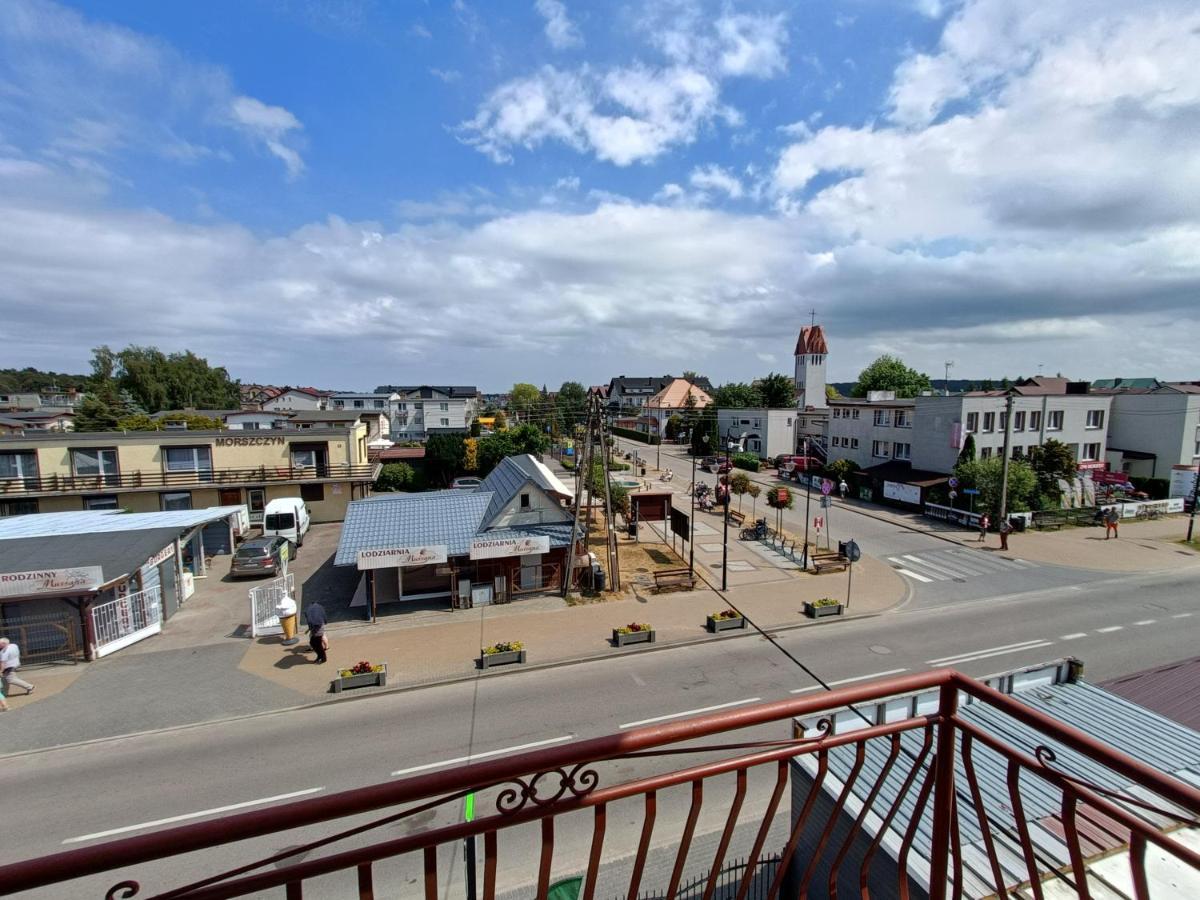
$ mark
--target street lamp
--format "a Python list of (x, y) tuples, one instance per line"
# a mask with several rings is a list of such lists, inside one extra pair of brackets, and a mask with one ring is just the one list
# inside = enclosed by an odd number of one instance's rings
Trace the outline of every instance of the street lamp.
[[(691, 517), (689, 527), (689, 575), (694, 578), (694, 555), (695, 521), (696, 469), (696, 453), (693, 452), (691, 480)], [(702, 447), (706, 452), (709, 442), (709, 437), (706, 433), (700, 439)]]
[[(734, 427), (730, 426), (726, 433), (726, 463), (730, 464), (724, 476), (726, 480), (724, 495), (724, 515), (722, 555), (722, 591), (727, 590), (727, 554), (728, 540), (729, 506), (731, 498), (731, 491), (728, 483), (731, 470), (731, 452), (734, 445)], [(747, 435), (744, 431), (738, 440), (744, 439)], [(718, 477), (718, 490), (721, 486), (720, 475)]]

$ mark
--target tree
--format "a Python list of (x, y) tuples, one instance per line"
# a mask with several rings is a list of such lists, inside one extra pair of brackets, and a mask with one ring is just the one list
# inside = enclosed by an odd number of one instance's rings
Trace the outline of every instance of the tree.
[(473, 436), (464, 439), (464, 450), (465, 448), (463, 468), (466, 472), (474, 472), (478, 471), (479, 463), (479, 456), (478, 452), (479, 440), (478, 436)]
[(473, 438), (478, 438), (481, 433), (481, 426), (480, 419), (477, 415), (472, 421), (469, 427), (469, 435)]
[(974, 435), (969, 432), (965, 438), (956, 463), (960, 464), (974, 461), (976, 458), (976, 445)]
[(756, 483), (751, 482), (747, 490), (752, 499), (752, 518), (755, 518), (756, 510), (756, 502), (761, 493), (761, 486)]
[(833, 461), (825, 467), (831, 476), (840, 482), (849, 477), (858, 467), (856, 463), (848, 459), (842, 458)]
[(861, 372), (852, 392), (854, 397), (866, 397), (869, 391), (894, 391), (897, 397), (914, 397), (923, 391), (933, 389), (929, 377), (908, 367), (898, 358), (886, 354), (879, 357)]
[(564, 420), (571, 425), (586, 418), (587, 397), (587, 391), (579, 382), (567, 381), (561, 385), (556, 400), (556, 405)]
[(719, 443), (717, 416), (713, 407), (707, 407), (699, 412), (696, 424), (691, 433), (691, 453), (696, 456), (703, 456), (715, 453)]
[(773, 372), (753, 384), (761, 396), (763, 406), (774, 409), (795, 407), (796, 403), (795, 383), (793, 379), (785, 375)]
[[(978, 500), (979, 508), (998, 515), (1003, 474), (1004, 460), (1000, 457), (991, 457), (958, 464), (954, 471), (960, 482), (960, 488), (973, 488), (979, 491)], [(1028, 510), (1038, 487), (1037, 477), (1030, 465), (1023, 460), (1009, 460), (1007, 501), (1009, 510), (1016, 512)]]
[(153, 347), (130, 346), (118, 352), (103, 345), (93, 350), (92, 366), (94, 391), (103, 401), (107, 392), (126, 392), (134, 405), (150, 413), (173, 409), (197, 408), (226, 409), (240, 406), (240, 388), (223, 367), (211, 367), (206, 360), (188, 351), (168, 355)]
[(1078, 467), (1073, 453), (1068, 445), (1055, 439), (1049, 439), (1043, 444), (1030, 447), (1027, 455), (1028, 463), (1036, 478), (1038, 492), (1048, 501), (1047, 505), (1057, 506), (1061, 503), (1062, 491), (1060, 480), (1069, 482), (1077, 476)]
[(690, 383), (694, 384), (699, 377), (698, 373), (692, 370), (685, 370), (681, 376), (682, 379)]
[(526, 422), (510, 432), (514, 449), (513, 455), (528, 454), (539, 456), (549, 450), (550, 440), (538, 426)]
[(184, 424), (189, 431), (204, 430), (223, 430), (227, 427), (221, 419), (194, 414), (182, 413), (166, 416), (156, 420), (145, 413), (136, 413), (120, 418), (117, 424), (117, 429), (123, 431), (156, 431), (165, 429), (169, 425), (175, 425)]
[(527, 383), (515, 383), (512, 389), (508, 406), (510, 411), (514, 413), (523, 420), (528, 418), (534, 411), (539, 410), (543, 401), (541, 393), (535, 385)]
[(674, 440), (678, 437), (683, 426), (683, 418), (678, 414), (672, 414), (667, 420), (664, 427), (665, 436), (669, 440)]
[(825, 391), (827, 400), (832, 400), (841, 399), (842, 396), (834, 386), (830, 385), (826, 385)]
[(408, 490), (414, 484), (416, 476), (412, 466), (403, 462), (396, 462), (383, 465), (374, 485), (374, 490), (378, 492), (392, 492)]
[(507, 429), (507, 416), (504, 410), (496, 410), (494, 418), (494, 427), (497, 431)]
[(729, 483), (731, 492), (739, 497), (738, 511), (741, 511), (742, 496), (750, 490), (751, 482), (747, 475), (743, 472), (737, 472), (732, 474)]
[(485, 476), (490, 473), (503, 458), (515, 454), (512, 432), (506, 430), (489, 435), (480, 438), (478, 446), (478, 472), (480, 476)]
[(755, 408), (763, 406), (762, 397), (757, 388), (753, 385), (742, 383), (728, 383), (715, 389), (712, 395), (714, 408)]
[(80, 432), (116, 431), (119, 419), (118, 414), (113, 407), (94, 394), (90, 394), (85, 396), (76, 410), (73, 422), (74, 430)]
[(464, 437), (458, 434), (433, 434), (428, 437), (425, 444), (425, 458), (427, 469), (435, 481), (444, 485), (448, 484), (464, 467), (466, 452)]

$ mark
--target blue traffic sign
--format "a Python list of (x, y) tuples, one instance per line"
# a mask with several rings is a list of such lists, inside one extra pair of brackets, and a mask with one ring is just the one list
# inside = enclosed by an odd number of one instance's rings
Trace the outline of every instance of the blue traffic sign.
[(958, 479), (955, 477), (950, 477), (948, 481), (949, 488), (956, 488), (958, 485)]
[(977, 495), (981, 492), (977, 489), (964, 488), (962, 493), (970, 495)]

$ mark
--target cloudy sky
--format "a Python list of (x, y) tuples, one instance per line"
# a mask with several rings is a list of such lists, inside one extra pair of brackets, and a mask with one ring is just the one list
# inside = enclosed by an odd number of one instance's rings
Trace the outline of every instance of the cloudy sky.
[(791, 370), (795, 333), (814, 309), (830, 335), (832, 379), (849, 380), (878, 353), (893, 352), (938, 378), (947, 359), (956, 378), (1031, 375), (1200, 377), (1200, 9), (1193, 0), (831, 0), (573, 2), (569, 0), (210, 0), (206, 2), (2, 0), (0, 17), (0, 365), (84, 370), (93, 345), (139, 343), (200, 352), (244, 380), (365, 388), (381, 382), (543, 383), (698, 370), (720, 382)]

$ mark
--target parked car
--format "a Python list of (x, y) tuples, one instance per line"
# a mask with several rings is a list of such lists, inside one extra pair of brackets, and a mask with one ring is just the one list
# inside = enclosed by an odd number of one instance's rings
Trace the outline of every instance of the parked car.
[(795, 455), (781, 455), (776, 460), (776, 467), (782, 472), (821, 470), (823, 464), (818, 458), (809, 456)]
[(721, 460), (715, 471), (719, 475), (729, 474), (733, 467), (731, 460)]
[(474, 490), (481, 486), (482, 482), (481, 478), (466, 476), (456, 477), (452, 482), (451, 488), (457, 490)]
[(229, 573), (230, 577), (277, 575), (283, 574), (285, 564), (293, 554), (291, 542), (286, 538), (278, 536), (268, 536), (249, 539), (241, 544), (233, 556)]
[(269, 501), (265, 509), (262, 529), (264, 537), (277, 536), (285, 538), (298, 547), (303, 545), (305, 535), (309, 529), (311, 521), (309, 512), (305, 503), (300, 497), (285, 497)]
[(712, 472), (715, 467), (719, 464), (720, 460), (715, 456), (707, 456), (702, 459), (701, 466), (702, 470), (709, 472)]

